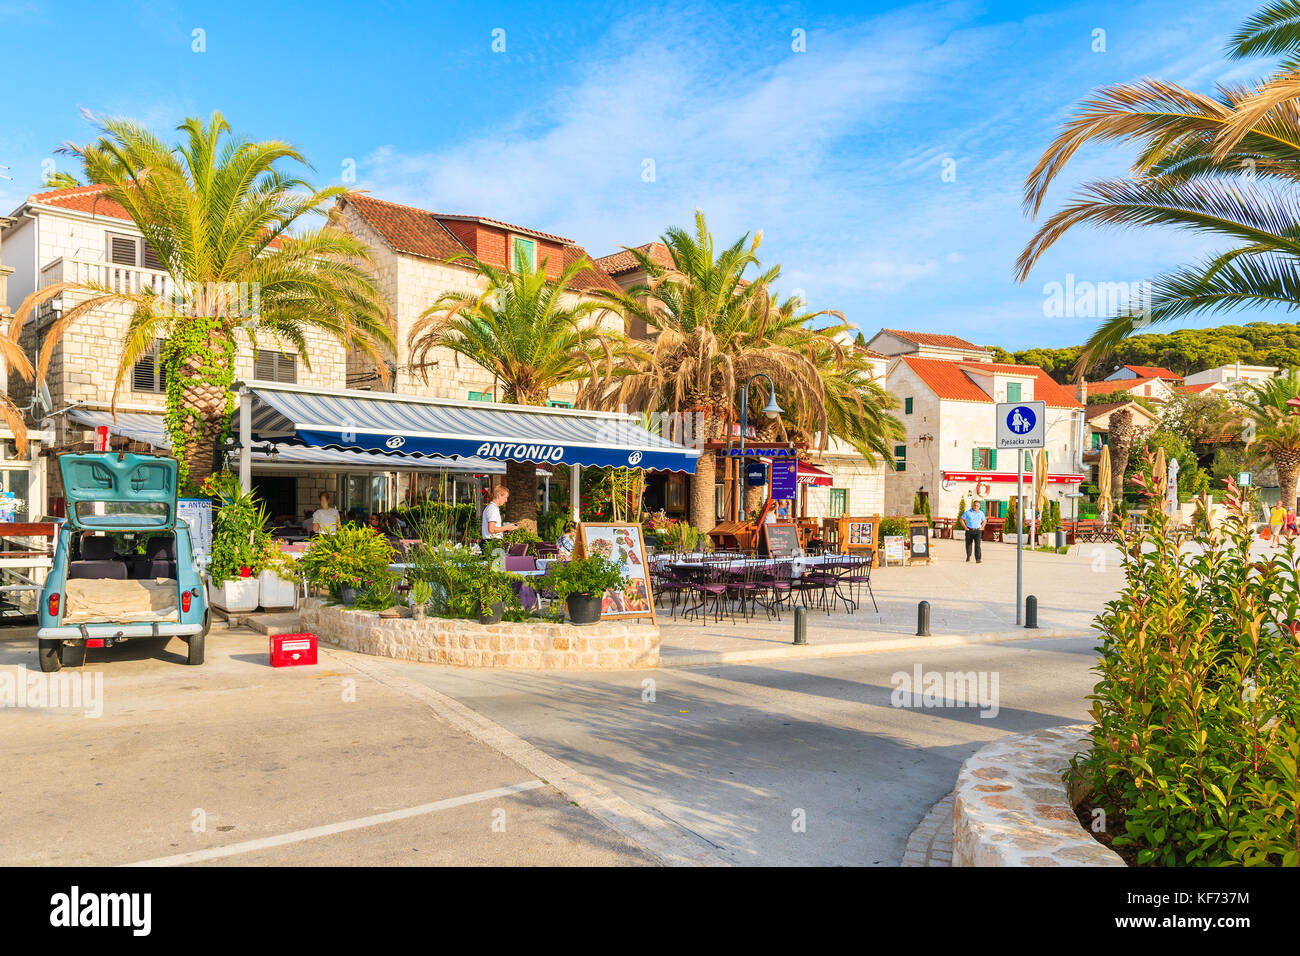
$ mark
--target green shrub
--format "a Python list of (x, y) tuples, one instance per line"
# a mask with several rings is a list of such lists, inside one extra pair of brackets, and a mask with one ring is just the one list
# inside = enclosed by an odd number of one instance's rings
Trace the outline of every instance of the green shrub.
[(692, 526), (686, 520), (674, 520), (659, 533), (664, 547), (671, 550), (682, 551), (692, 551), (699, 545), (702, 536), (700, 531)]
[(213, 584), (219, 587), (226, 581), (240, 577), (242, 568), (248, 567), (253, 575), (260, 572), (262, 559), (270, 540), (270, 534), (265, 529), (268, 517), (264, 505), (252, 491), (244, 492), (236, 476), (228, 472), (212, 474), (203, 484), (203, 493), (216, 497), (218, 502), (213, 521), (213, 534), (208, 571)]
[(299, 561), (309, 585), (324, 588), (337, 599), (345, 587), (364, 591), (371, 588), (381, 588), (392, 577), (388, 567), (394, 559), (395, 551), (385, 536), (367, 526), (342, 525), (336, 532), (316, 535), (312, 538), (310, 547)]
[(887, 536), (907, 536), (910, 526), (908, 519), (902, 516), (890, 516), (881, 520), (879, 528), (879, 535), (882, 539)]
[[(1105, 810), (1114, 845), (1135, 853), (1136, 863), (1162, 865), (1300, 865), (1300, 648), (1300, 582), (1294, 546), (1289, 542), (1260, 560), (1250, 556), (1251, 522), (1235, 482), (1227, 481), (1227, 520), (1219, 530), (1174, 531), (1158, 507), (1149, 508), (1144, 533), (1120, 537), (1125, 586), (1096, 621), (1102, 636), (1099, 681), (1093, 692), (1091, 748), (1072, 762), (1071, 781), (1088, 785), (1093, 803)], [(1153, 476), (1149, 453), (1134, 481), (1153, 504), (1164, 498), (1165, 475)]]
[(620, 565), (598, 554), (586, 558), (554, 563), (550, 566), (543, 580), (545, 586), (549, 586), (562, 602), (571, 594), (582, 594), (589, 595), (602, 594), (608, 590), (621, 587), (626, 582)]
[(554, 543), (564, 534), (571, 530), (574, 525), (570, 508), (555, 507), (546, 511), (538, 520), (538, 534), (543, 541)]

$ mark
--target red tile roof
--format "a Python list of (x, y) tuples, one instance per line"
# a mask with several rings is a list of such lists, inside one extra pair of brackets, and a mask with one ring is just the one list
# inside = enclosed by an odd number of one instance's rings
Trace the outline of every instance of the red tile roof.
[[(357, 211), (396, 252), (445, 261), (458, 256), (467, 256), (471, 252), (441, 221), (469, 220), (544, 238), (562, 244), (565, 267), (578, 260), (592, 261), (586, 250), (567, 239), (483, 217), (438, 214), (364, 195), (353, 194), (340, 201), (352, 204)], [(604, 290), (619, 291), (619, 287), (599, 265), (593, 263), (593, 268), (578, 273), (569, 285), (576, 291)], [(469, 261), (455, 263), (468, 266)]]
[(1162, 380), (1154, 377), (1146, 377), (1142, 378), (1110, 380), (1088, 383), (1086, 385), (1088, 394), (1104, 394), (1116, 391), (1125, 391)]
[(108, 187), (101, 185), (88, 186), (53, 190), (28, 196), (27, 203), (46, 205), (130, 221), (130, 216), (121, 205), (103, 195)]
[(904, 355), (900, 357), (940, 399), (993, 403), (993, 399), (968, 375), (967, 370), (993, 372), (1001, 374), (1030, 376), (1034, 378), (1034, 400), (1045, 401), (1049, 406), (1063, 408), (1082, 408), (1082, 404), (1076, 401), (1068, 388), (1057, 383), (1042, 369), (1034, 366), (924, 358)]
[(1176, 381), (1181, 382), (1184, 378), (1163, 367), (1154, 367), (1134, 365), (1126, 365), (1122, 367), (1133, 372), (1140, 378), (1156, 378)]
[[(640, 265), (632, 252), (625, 249), (612, 254), (598, 258), (594, 263), (612, 276), (640, 269)], [(648, 255), (652, 262), (664, 268), (672, 268), (674, 264), (668, 249), (662, 242), (652, 242), (635, 247), (636, 250)]]
[(1175, 391), (1185, 392), (1194, 394), (1202, 392), (1208, 389), (1213, 388), (1216, 383), (1205, 383), (1201, 384), (1175, 386)]
[[(28, 196), (27, 200), (28, 204), (37, 204), (97, 215), (129, 222), (133, 221), (127, 210), (118, 203), (104, 195), (108, 187), (104, 185), (85, 186), (54, 190)], [(274, 248), (279, 248), (282, 241), (293, 238), (290, 236), (279, 236), (269, 244)]]
[(984, 347), (976, 345), (964, 339), (953, 335), (911, 332), (892, 329), (882, 329), (881, 331), (898, 337), (917, 345), (976, 351), (988, 351)]

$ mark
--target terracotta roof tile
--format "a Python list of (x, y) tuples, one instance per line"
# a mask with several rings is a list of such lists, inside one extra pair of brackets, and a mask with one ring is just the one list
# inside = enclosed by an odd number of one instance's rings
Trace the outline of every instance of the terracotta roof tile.
[(1157, 378), (1181, 382), (1184, 378), (1163, 367), (1156, 367), (1133, 365), (1126, 365), (1122, 367), (1133, 372), (1140, 378)]
[(912, 332), (890, 329), (882, 329), (881, 331), (891, 334), (917, 345), (957, 349), (983, 352), (988, 350), (983, 347), (953, 335)]
[(107, 188), (101, 184), (81, 187), (53, 190), (28, 196), (27, 203), (46, 205), (130, 221), (130, 216), (121, 205), (103, 195)]
[[(596, 265), (613, 277), (640, 268), (639, 264), (632, 252), (625, 249), (595, 260)], [(673, 268), (673, 262), (668, 249), (662, 242), (652, 242), (635, 247), (639, 251), (648, 255), (655, 264), (665, 268)]]
[(605, 270), (601, 268), (598, 261), (593, 261), (584, 248), (574, 245), (566, 245), (564, 249), (566, 267), (578, 260), (585, 260), (593, 263), (593, 268), (578, 272), (571, 281), (570, 288), (581, 291), (589, 291), (597, 289), (613, 292), (621, 292), (621, 289)]
[(1070, 408), (1083, 408), (1081, 404), (1074, 399), (1068, 388), (1057, 383), (1041, 368), (1031, 366), (925, 358), (904, 355), (900, 357), (940, 399), (993, 403), (993, 399), (967, 374), (967, 370), (988, 371), (1004, 374), (1033, 376), (1034, 380), (1034, 400), (1043, 400), (1051, 407)]
[(1144, 378), (1110, 380), (1088, 383), (1086, 387), (1089, 395), (1096, 394), (1104, 394), (1116, 391), (1125, 391), (1161, 380), (1153, 377), (1144, 377)]
[(1213, 388), (1216, 383), (1205, 383), (1201, 384), (1175, 386), (1175, 391), (1185, 392), (1194, 394), (1203, 392), (1208, 389)]

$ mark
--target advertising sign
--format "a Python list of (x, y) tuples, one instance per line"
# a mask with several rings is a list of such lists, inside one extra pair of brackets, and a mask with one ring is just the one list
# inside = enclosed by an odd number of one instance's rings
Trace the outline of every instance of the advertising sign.
[(192, 499), (182, 498), (177, 500), (177, 517), (188, 525), (195, 559), (201, 567), (206, 567), (210, 561), (212, 537), (212, 503), (210, 499)]
[(774, 461), (772, 465), (771, 497), (780, 500), (786, 500), (795, 498), (798, 486), (797, 461)]
[(599, 555), (620, 565), (626, 580), (623, 588), (606, 591), (601, 602), (601, 618), (632, 618), (649, 617), (655, 621), (655, 613), (641, 526), (634, 524), (597, 523), (579, 523), (577, 527), (577, 557)]

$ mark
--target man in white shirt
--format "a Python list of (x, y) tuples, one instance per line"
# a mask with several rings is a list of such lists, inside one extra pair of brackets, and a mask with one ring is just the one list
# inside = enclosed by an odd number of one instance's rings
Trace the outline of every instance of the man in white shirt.
[(313, 513), (312, 522), (312, 531), (316, 533), (333, 532), (338, 529), (340, 522), (340, 517), (337, 509), (332, 506), (332, 495), (328, 492), (322, 492), (319, 498), (320, 508)]
[(483, 510), (482, 519), (481, 536), (484, 540), (491, 539), (500, 539), (505, 532), (516, 530), (517, 524), (502, 522), (501, 508), (507, 501), (509, 494), (508, 489), (503, 485), (493, 486), (489, 503)]

